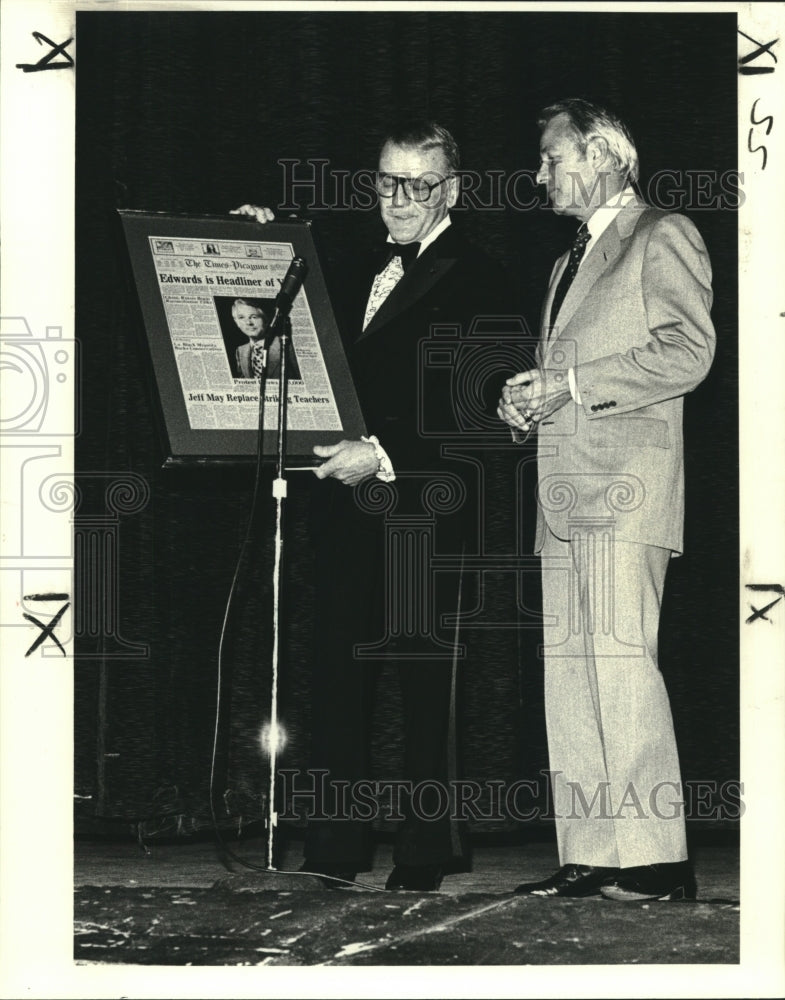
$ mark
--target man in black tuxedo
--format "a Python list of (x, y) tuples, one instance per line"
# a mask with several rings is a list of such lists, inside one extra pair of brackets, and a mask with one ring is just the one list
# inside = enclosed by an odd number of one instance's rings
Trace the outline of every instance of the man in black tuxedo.
[[(397, 665), (402, 691), (406, 789), (400, 799), (404, 818), (397, 835), (388, 889), (438, 890), (445, 872), (466, 866), (467, 847), (461, 826), (452, 821), (445, 803), (455, 771), (455, 664), (450, 641), (442, 642), (439, 653), (423, 634), (422, 608), (412, 608), (414, 591), (423, 595), (437, 625), (442, 614), (456, 612), (461, 574), (442, 574), (437, 589), (426, 564), (412, 587), (391, 537), (384, 513), (430, 519), (439, 552), (468, 552), (476, 526), (475, 483), (461, 483), (466, 464), (443, 457), (439, 439), (422, 434), (421, 413), (425, 407), (444, 426), (460, 431), (460, 398), (448, 380), (431, 389), (421, 365), (421, 341), (430, 337), (433, 323), (468, 331), (475, 318), (512, 315), (514, 303), (501, 267), (466, 241), (449, 218), (459, 192), (457, 144), (447, 130), (433, 123), (420, 123), (389, 133), (381, 146), (376, 188), (388, 238), (375, 255), (366, 255), (344, 270), (340, 292), (347, 306), (342, 336), (370, 437), (313, 449), (323, 461), (314, 472), (320, 481), (316, 506), (317, 612), (312, 694), (312, 772), (327, 770), (323, 817), (309, 820), (303, 869), (349, 880), (370, 866), (369, 809), (352, 809), (352, 792), (348, 792), (348, 810), (342, 810), (334, 781), (355, 788), (370, 775), (368, 759), (372, 693), (378, 666), (385, 661)], [(274, 218), (270, 209), (247, 205), (235, 211), (267, 222)]]

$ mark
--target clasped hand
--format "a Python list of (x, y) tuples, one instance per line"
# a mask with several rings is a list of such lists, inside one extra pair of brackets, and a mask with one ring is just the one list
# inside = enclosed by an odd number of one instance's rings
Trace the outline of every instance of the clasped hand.
[(361, 441), (342, 440), (336, 444), (327, 446), (315, 445), (313, 451), (318, 457), (328, 459), (313, 471), (319, 480), (332, 477), (349, 486), (354, 486), (364, 479), (377, 473), (379, 469), (379, 461), (373, 444)]
[(538, 423), (549, 416), (568, 402), (571, 397), (567, 373), (561, 370), (533, 369), (518, 374), (508, 379), (502, 391), (497, 410), (498, 416), (511, 427), (528, 432)]

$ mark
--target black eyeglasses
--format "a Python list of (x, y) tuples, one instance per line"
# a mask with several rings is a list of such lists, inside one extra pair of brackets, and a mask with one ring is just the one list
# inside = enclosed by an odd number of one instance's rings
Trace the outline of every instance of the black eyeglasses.
[(441, 178), (432, 184), (425, 178), (435, 175), (427, 174), (413, 178), (381, 172), (377, 173), (376, 184), (377, 193), (383, 198), (393, 198), (397, 193), (399, 186), (403, 187), (404, 193), (408, 199), (417, 202), (425, 202), (429, 200), (434, 189), (438, 187), (455, 175), (451, 174)]

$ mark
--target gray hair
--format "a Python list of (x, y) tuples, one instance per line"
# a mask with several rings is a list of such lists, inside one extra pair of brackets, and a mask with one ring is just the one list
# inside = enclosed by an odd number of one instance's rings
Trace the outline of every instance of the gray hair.
[(409, 122), (392, 129), (385, 136), (380, 147), (380, 152), (388, 143), (409, 148), (413, 147), (426, 151), (437, 148), (442, 150), (449, 172), (454, 173), (458, 171), (460, 166), (460, 155), (458, 146), (452, 134), (444, 127), (432, 121), (423, 120)]
[(233, 300), (231, 308), (231, 314), (235, 317), (237, 308), (242, 305), (245, 305), (258, 311), (261, 315), (263, 320), (263, 324), (266, 328), (269, 320), (266, 311), (260, 303), (251, 299), (242, 297), (238, 297)]
[(538, 126), (542, 131), (552, 119), (561, 114), (566, 115), (571, 126), (575, 132), (581, 153), (585, 153), (589, 140), (601, 137), (606, 143), (617, 172), (631, 182), (637, 182), (639, 174), (638, 156), (634, 141), (626, 125), (611, 112), (600, 106), (579, 98), (568, 98), (550, 105), (542, 110), (537, 121)]

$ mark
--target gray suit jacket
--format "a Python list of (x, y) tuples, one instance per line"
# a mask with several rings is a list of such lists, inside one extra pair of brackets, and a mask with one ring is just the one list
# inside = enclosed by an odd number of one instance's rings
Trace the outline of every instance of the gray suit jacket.
[(576, 526), (612, 516), (616, 538), (682, 551), (684, 502), (682, 416), (683, 396), (705, 379), (714, 355), (715, 335), (711, 317), (711, 268), (705, 246), (695, 226), (684, 216), (664, 213), (636, 201), (626, 206), (589, 250), (564, 300), (551, 332), (545, 324), (564, 256), (555, 265), (544, 307), (538, 360), (545, 369), (574, 369), (582, 405), (570, 402), (541, 423), (538, 434), (539, 503), (536, 550), (541, 550), (545, 521), (556, 536), (567, 539)]

